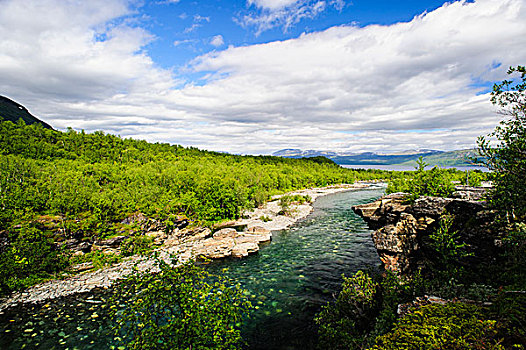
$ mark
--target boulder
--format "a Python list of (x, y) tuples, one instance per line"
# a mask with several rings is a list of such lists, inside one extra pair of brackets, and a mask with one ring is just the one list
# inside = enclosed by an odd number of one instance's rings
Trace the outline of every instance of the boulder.
[(271, 232), (262, 228), (252, 229), (251, 233), (243, 232), (239, 232), (232, 228), (224, 228), (215, 232), (211, 238), (202, 239), (196, 243), (194, 243), (193, 252), (194, 256), (207, 258), (210, 259), (218, 259), (232, 256), (235, 257), (245, 257), (253, 253), (259, 252), (259, 244), (271, 240)]
[(270, 230), (263, 228), (265, 227), (257, 226), (253, 226), (246, 229), (245, 233), (262, 234), (269, 234), (270, 232)]
[(392, 193), (394, 194), (387, 195), (372, 203), (365, 204), (352, 207), (353, 211), (364, 219), (372, 229), (377, 229), (386, 225), (394, 223), (398, 220), (400, 213), (406, 210), (409, 205), (405, 203), (405, 198), (409, 195), (406, 193)]
[(87, 253), (91, 251), (92, 247), (92, 243), (87, 241), (83, 241), (76, 239), (72, 238), (74, 239), (69, 239), (63, 242), (62, 244), (64, 244), (66, 248), (72, 250), (74, 254), (78, 252), (85, 253)]
[(489, 189), (488, 187), (481, 187), (459, 186), (455, 186), (455, 191), (451, 196), (452, 198), (456, 198), (468, 200), (479, 200), (483, 199), (486, 195), (486, 194)]
[(417, 216), (429, 216), (437, 218), (441, 216), (444, 211), (446, 207), (453, 199), (449, 198), (438, 197), (422, 196), (424, 197), (417, 198), (411, 208), (413, 213)]
[(232, 249), (234, 248), (235, 244), (234, 238), (230, 237), (225, 237), (221, 239), (214, 238), (206, 239), (199, 244), (196, 244), (193, 249), (194, 256), (207, 258), (212, 259), (216, 259), (228, 257), (232, 255)]
[(236, 244), (232, 250), (232, 256), (235, 257), (244, 257), (248, 256), (248, 255), (256, 252), (259, 251), (259, 245), (255, 242), (243, 242), (245, 243)]
[(238, 233), (235, 229), (231, 228), (224, 228), (222, 229), (217, 231), (213, 234), (213, 238), (217, 240), (221, 240), (225, 238), (232, 238), (237, 236), (239, 234)]

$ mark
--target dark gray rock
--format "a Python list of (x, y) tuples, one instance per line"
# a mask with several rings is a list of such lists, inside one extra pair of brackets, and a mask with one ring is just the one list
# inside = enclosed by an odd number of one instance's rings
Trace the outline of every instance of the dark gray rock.
[(424, 197), (417, 198), (411, 208), (411, 209), (415, 216), (425, 216), (438, 217), (443, 214), (446, 207), (453, 199), (449, 198), (437, 197), (424, 196)]
[(453, 219), (450, 232), (458, 232), (458, 244), (465, 243), (467, 251), (472, 255), (462, 260), (464, 264), (477, 263), (495, 256), (498, 248), (496, 244), (498, 234), (493, 227), (495, 213), (488, 209), (486, 202), (472, 200), (435, 197), (423, 197), (416, 199), (412, 205), (405, 203), (404, 196), (397, 194), (393, 196), (385, 196), (374, 202), (353, 207), (353, 210), (365, 220), (370, 228), (375, 230), (372, 234), (373, 241), (385, 268), (403, 275), (409, 275), (427, 264), (428, 261), (433, 259), (434, 250), (431, 245), (430, 235), (436, 232), (442, 215), (446, 213), (451, 214)]
[(100, 240), (96, 242), (97, 244), (97, 246), (106, 247), (111, 247), (113, 248), (118, 247), (129, 237), (127, 236), (117, 236), (104, 240)]

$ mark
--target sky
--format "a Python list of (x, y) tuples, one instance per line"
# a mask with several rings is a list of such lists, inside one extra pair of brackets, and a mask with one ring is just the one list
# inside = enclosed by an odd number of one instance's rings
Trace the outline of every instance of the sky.
[(502, 117), (489, 101), (492, 84), (505, 79), (508, 66), (526, 65), (526, 0), (474, 0), (470, 1), (394, 0), (202, 0), (0, 0), (0, 93), (27, 107), (32, 113), (61, 131), (69, 127), (90, 132), (98, 130), (122, 136), (238, 154), (269, 154), (280, 149), (291, 148), (353, 152), (422, 149), (453, 150), (475, 147), (477, 136), (489, 134)]

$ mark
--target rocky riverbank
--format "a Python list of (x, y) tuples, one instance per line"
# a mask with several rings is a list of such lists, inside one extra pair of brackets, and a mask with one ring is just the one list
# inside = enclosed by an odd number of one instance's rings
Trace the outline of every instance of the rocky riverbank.
[[(217, 259), (229, 257), (240, 258), (258, 252), (261, 244), (271, 241), (272, 231), (285, 229), (306, 216), (313, 210), (311, 203), (292, 203), (288, 211), (288, 215), (283, 215), (279, 200), (281, 196), (276, 196), (262, 207), (243, 213), (243, 219), (218, 225), (215, 230), (199, 227), (189, 227), (187, 218), (179, 218), (169, 232), (160, 223), (139, 214), (126, 219), (126, 224), (133, 224), (142, 228), (144, 236), (151, 237), (160, 258), (173, 263), (183, 263), (189, 260), (205, 258), (210, 259)], [(97, 288), (109, 288), (112, 284), (128, 275), (135, 269), (139, 271), (156, 271), (155, 259), (135, 255), (113, 266), (92, 272), (93, 266), (89, 263), (80, 264), (71, 268), (79, 274), (63, 279), (49, 281), (32, 287), (22, 292), (19, 292), (0, 302), (0, 311), (9, 307), (25, 303), (38, 303), (51, 299), (79, 293), (85, 293)], [(107, 254), (120, 254), (121, 245), (129, 238), (125, 236), (118, 236), (110, 239), (90, 243), (72, 239), (63, 243), (76, 254), (81, 255), (94, 250), (100, 250)], [(313, 201), (322, 196), (344, 191), (355, 190), (368, 187), (370, 183), (358, 183), (350, 185), (344, 185), (315, 188), (292, 192), (286, 195), (309, 196)]]
[(467, 264), (477, 263), (496, 256), (496, 252), (499, 248), (498, 234), (492, 229), (492, 224), (495, 219), (495, 213), (488, 209), (486, 202), (479, 200), (488, 188), (470, 188), (463, 186), (453, 194), (453, 198), (431, 197), (420, 197), (412, 203), (407, 203), (405, 199), (408, 194), (402, 193), (396, 193), (385, 196), (372, 203), (356, 206), (352, 209), (365, 220), (370, 228), (374, 230), (372, 237), (381, 260), (384, 264), (385, 268), (401, 275), (410, 275), (421, 268), (425, 268), (429, 259), (433, 259), (434, 250), (431, 246), (430, 235), (437, 230), (442, 215), (449, 213), (452, 218), (451, 232), (457, 232), (457, 244), (465, 244), (466, 256), (462, 263)]

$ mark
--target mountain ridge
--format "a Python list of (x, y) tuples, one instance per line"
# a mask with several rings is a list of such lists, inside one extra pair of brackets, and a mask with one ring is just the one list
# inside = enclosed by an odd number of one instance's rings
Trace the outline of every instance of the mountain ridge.
[(272, 156), (276, 156), (290, 158), (306, 158), (322, 156), (331, 160), (340, 165), (416, 165), (416, 161), (419, 157), (423, 157), (424, 161), (431, 166), (474, 166), (473, 158), (477, 157), (477, 153), (475, 149), (469, 149), (450, 151), (445, 151), (426, 149), (421, 149), (392, 152), (346, 152), (324, 151), (294, 149), (290, 148), (280, 150), (272, 153)]
[(28, 111), (26, 107), (4, 96), (0, 95), (0, 120), (10, 121), (16, 124), (20, 118), (28, 125), (37, 123), (48, 129), (53, 129), (50, 125), (34, 116)]

